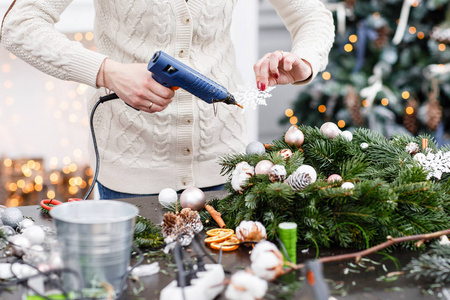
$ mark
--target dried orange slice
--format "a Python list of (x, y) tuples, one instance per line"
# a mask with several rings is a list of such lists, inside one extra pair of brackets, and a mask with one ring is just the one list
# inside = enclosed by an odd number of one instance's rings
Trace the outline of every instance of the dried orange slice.
[(209, 236), (215, 236), (225, 232), (232, 232), (230, 233), (234, 234), (234, 230), (233, 229), (221, 228), (215, 228), (207, 231), (206, 234)]
[(234, 233), (230, 231), (226, 231), (214, 236), (210, 236), (205, 239), (205, 243), (209, 244), (213, 242), (214, 242), (218, 243), (226, 240), (232, 236), (233, 234)]
[(239, 241), (235, 236), (233, 236), (228, 239), (222, 242), (214, 242), (210, 243), (210, 247), (213, 249), (218, 250), (222, 249), (222, 251), (231, 251), (235, 250), (240, 246), (235, 244), (239, 243)]

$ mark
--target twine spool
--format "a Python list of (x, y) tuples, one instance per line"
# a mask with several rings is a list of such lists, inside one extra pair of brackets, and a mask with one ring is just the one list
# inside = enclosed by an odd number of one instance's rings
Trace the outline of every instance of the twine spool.
[[(278, 234), (280, 239), (284, 245), (286, 249), (286, 251), (292, 263), (296, 264), (297, 262), (297, 228), (297, 224), (293, 222), (284, 222), (279, 224), (278, 229)], [(289, 261), (285, 255), (282, 250), (284, 258), (285, 261)]]

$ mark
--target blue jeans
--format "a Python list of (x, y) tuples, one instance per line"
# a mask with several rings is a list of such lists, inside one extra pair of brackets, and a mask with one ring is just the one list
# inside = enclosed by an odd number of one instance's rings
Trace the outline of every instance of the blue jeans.
[[(132, 198), (150, 196), (156, 196), (159, 194), (138, 194), (124, 193), (112, 190), (106, 187), (99, 182), (97, 180), (97, 187), (100, 195), (100, 199), (105, 200), (117, 199), (126, 198)], [(224, 190), (224, 184), (203, 188), (200, 189), (205, 192), (209, 191), (213, 191)]]

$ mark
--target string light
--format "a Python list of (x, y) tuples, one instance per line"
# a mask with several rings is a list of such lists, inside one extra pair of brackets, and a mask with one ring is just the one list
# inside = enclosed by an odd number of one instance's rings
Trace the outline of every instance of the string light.
[(413, 2), (412, 5), (413, 7), (417, 7), (419, 5), (419, 1), (417, 0)]
[(94, 39), (94, 35), (93, 32), (86, 32), (85, 35), (85, 39), (88, 41), (92, 41)]
[(375, 12), (374, 11), (373, 16), (375, 19), (379, 19), (380, 17), (380, 13), (379, 12)]
[(445, 51), (446, 47), (446, 45), (442, 43), (440, 45), (439, 43), (438, 49), (441, 51)]
[(387, 98), (383, 98), (381, 101), (381, 103), (383, 106), (387, 106), (389, 104), (389, 100)]
[(2, 67), (2, 72), (5, 73), (9, 73), (11, 70), (11, 65), (9, 64), (3, 64)]
[(83, 39), (83, 34), (79, 32), (77, 33), (75, 33), (74, 38), (74, 40), (78, 41), (82, 41)]
[(409, 33), (411, 34), (415, 34), (416, 32), (416, 28), (413, 26), (412, 25), (409, 29)]
[(321, 113), (324, 113), (326, 110), (326, 106), (325, 105), (321, 105), (318, 107), (318, 111)]
[(298, 123), (298, 118), (294, 116), (289, 119), (290, 123), (290, 124), (294, 125)]
[(344, 120), (339, 120), (337, 124), (339, 128), (341, 128), (345, 127), (346, 123)]
[(357, 35), (353, 34), (349, 36), (349, 40), (351, 43), (355, 43), (358, 39)]
[(55, 191), (51, 190), (50, 189), (47, 193), (47, 198), (50, 199), (54, 199), (55, 197)]
[(424, 32), (421, 31), (417, 33), (417, 37), (420, 39), (423, 39), (425, 36)]
[(349, 44), (347, 44), (344, 46), (344, 50), (347, 52), (351, 52), (353, 49), (353, 45)]
[(54, 90), (55, 87), (55, 83), (52, 81), (47, 81), (44, 86), (47, 91), (51, 91)]
[(402, 98), (406, 100), (407, 99), (410, 97), (410, 93), (407, 91), (403, 91), (402, 94)]
[(8, 158), (5, 158), (3, 162), (4, 166), (8, 168), (12, 166), (12, 160)]
[(322, 74), (322, 78), (325, 80), (330, 80), (331, 78), (331, 74), (328, 72), (323, 72)]
[(406, 114), (410, 115), (414, 113), (414, 108), (410, 106), (407, 106), (405, 110)]
[(290, 118), (291, 117), (295, 114), (294, 113), (292, 109), (286, 109), (285, 112), (286, 117)]

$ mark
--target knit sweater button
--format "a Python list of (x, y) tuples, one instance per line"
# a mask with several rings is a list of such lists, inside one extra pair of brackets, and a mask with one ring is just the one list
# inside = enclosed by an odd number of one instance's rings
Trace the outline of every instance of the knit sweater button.
[(187, 18), (183, 20), (184, 24), (189, 24), (190, 22), (190, 18)]
[(182, 58), (186, 57), (187, 53), (183, 50), (180, 50), (178, 54), (179, 57)]
[(187, 156), (191, 154), (191, 152), (190, 148), (185, 148), (183, 151), (183, 155)]

